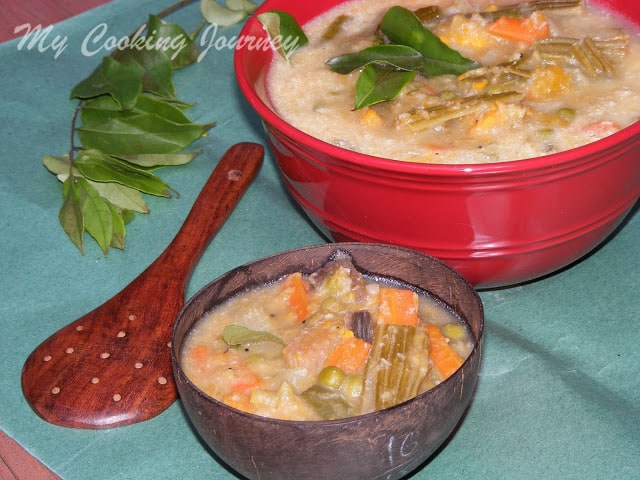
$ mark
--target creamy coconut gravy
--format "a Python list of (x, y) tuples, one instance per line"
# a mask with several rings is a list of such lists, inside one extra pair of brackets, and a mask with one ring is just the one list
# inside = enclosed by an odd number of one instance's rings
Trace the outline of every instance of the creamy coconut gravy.
[[(479, 11), (478, 2), (437, 0), (355, 0), (344, 4), (302, 26), (310, 42), (293, 54), (289, 64), (276, 55), (267, 81), (270, 99), (281, 116), (302, 131), (343, 148), (377, 156), (412, 162), (437, 163), (487, 163), (529, 158), (571, 149), (612, 134), (638, 120), (640, 110), (640, 43), (636, 33), (614, 16), (585, 4), (573, 8), (545, 10), (533, 13), (532, 22), (548, 25), (547, 36), (529, 43), (493, 34), (491, 24), (496, 20), (470, 12)], [(439, 5), (443, 16), (426, 24), (449, 46), (483, 66), (457, 77), (450, 75), (428, 78), (418, 75), (394, 100), (354, 110), (354, 94), (358, 71), (346, 75), (333, 72), (326, 64), (330, 58), (372, 46), (381, 17), (395, 4), (414, 11), (426, 6)], [(595, 71), (583, 58), (583, 48), (596, 48), (609, 71)], [(322, 39), (328, 28), (340, 16), (343, 21), (331, 39)], [(514, 97), (497, 95), (505, 92), (518, 92)], [(484, 2), (482, 10), (493, 9)]]
[(181, 362), (186, 374), (201, 390), (235, 408), (258, 415), (288, 420), (317, 420), (341, 418), (382, 409), (404, 401), (436, 385), (454, 373), (469, 355), (474, 344), (471, 334), (461, 319), (442, 303), (424, 293), (419, 294), (401, 284), (379, 282), (362, 276), (348, 259), (340, 256), (310, 275), (292, 274), (277, 282), (233, 297), (213, 310), (195, 325), (185, 341)]

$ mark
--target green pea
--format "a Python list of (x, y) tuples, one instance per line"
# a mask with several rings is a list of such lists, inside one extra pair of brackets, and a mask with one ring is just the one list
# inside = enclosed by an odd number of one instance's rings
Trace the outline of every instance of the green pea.
[(357, 374), (352, 375), (348, 375), (342, 384), (343, 394), (348, 398), (358, 398), (362, 396), (364, 385), (364, 380), (363, 375)]
[(541, 137), (546, 138), (552, 137), (554, 133), (554, 129), (550, 128), (545, 128), (537, 130), (537, 134)]
[(346, 375), (344, 371), (337, 367), (333, 366), (329, 366), (324, 368), (319, 374), (317, 383), (322, 386), (332, 389), (337, 390), (341, 385), (345, 379)]
[(561, 108), (557, 111), (557, 115), (561, 118), (565, 120), (570, 121), (574, 118), (576, 113), (573, 109), (564, 107), (566, 108)]

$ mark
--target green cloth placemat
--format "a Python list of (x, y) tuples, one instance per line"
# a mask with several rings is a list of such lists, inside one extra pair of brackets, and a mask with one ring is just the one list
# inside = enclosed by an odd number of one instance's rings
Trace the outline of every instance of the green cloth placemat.
[[(21, 368), (28, 354), (51, 333), (110, 298), (151, 263), (174, 236), (218, 158), (236, 141), (265, 141), (259, 120), (242, 99), (233, 77), (232, 50), (211, 48), (201, 62), (177, 73), (176, 80), (180, 99), (196, 103), (189, 116), (197, 122), (218, 121), (218, 125), (193, 147), (204, 152), (191, 165), (164, 171), (161, 176), (180, 192), (180, 199), (149, 199), (152, 215), (140, 215), (129, 225), (126, 251), (112, 251), (106, 259), (94, 244), (88, 242), (86, 256), (80, 256), (59, 227), (57, 215), (61, 200), (60, 186), (41, 164), (44, 154), (62, 154), (69, 150), (69, 126), (75, 103), (68, 98), (71, 87), (95, 68), (106, 51), (91, 55), (81, 47), (93, 29), (105, 24), (108, 36), (123, 37), (171, 2), (119, 0), (54, 26), (47, 40), (35, 45), (22, 44), (19, 39), (0, 45), (0, 134), (1, 282), (0, 323), (0, 427), (65, 480), (134, 479), (236, 479), (213, 458), (191, 428), (178, 401), (158, 417), (144, 423), (108, 430), (75, 430), (50, 425), (33, 414), (19, 389)], [(586, 258), (563, 271), (527, 285), (482, 292), (487, 318), (485, 355), (475, 399), (451, 441), (411, 478), (524, 479), (627, 479), (640, 477), (640, 284), (640, 215), (635, 211), (614, 237)], [(196, 267), (188, 288), (188, 297), (215, 277), (236, 266), (274, 252), (326, 241), (289, 199), (269, 151), (260, 175)], [(196, 2), (168, 18), (189, 30), (196, 27), (201, 16)], [(67, 47), (58, 56), (49, 46), (55, 37), (65, 38)], [(218, 30), (217, 36), (237, 36), (240, 25)]]

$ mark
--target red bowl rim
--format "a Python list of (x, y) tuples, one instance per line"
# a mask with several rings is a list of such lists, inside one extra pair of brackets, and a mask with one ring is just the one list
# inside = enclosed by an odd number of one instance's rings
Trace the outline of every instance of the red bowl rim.
[[(263, 101), (245, 75), (243, 65), (251, 49), (235, 49), (234, 54), (234, 65), (237, 82), (248, 103), (254, 108), (263, 122), (288, 137), (312, 149), (349, 164), (353, 164), (385, 171), (409, 175), (434, 176), (467, 175), (484, 176), (535, 171), (587, 162), (594, 156), (606, 155), (609, 149), (616, 149), (630, 141), (636, 136), (640, 137), (640, 119), (615, 133), (590, 143), (567, 150), (537, 157), (490, 163), (437, 164), (409, 162), (383, 158), (345, 149), (337, 146), (306, 133), (293, 126), (277, 114), (274, 109)], [(254, 15), (246, 21), (239, 36), (245, 35), (252, 26), (250, 22), (258, 22)], [(263, 3), (255, 12), (255, 14), (268, 9)]]

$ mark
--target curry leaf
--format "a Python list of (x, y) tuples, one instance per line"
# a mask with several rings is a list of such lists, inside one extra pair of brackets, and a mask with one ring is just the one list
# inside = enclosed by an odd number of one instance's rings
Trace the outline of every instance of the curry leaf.
[(118, 61), (139, 73), (141, 81), (141, 86), (143, 91), (152, 92), (165, 98), (174, 99), (176, 94), (175, 86), (173, 82), (173, 68), (169, 59), (164, 53), (155, 49), (144, 49), (138, 50), (126, 49), (116, 51), (113, 56)]
[(87, 99), (106, 94), (111, 95), (122, 109), (128, 109), (133, 107), (138, 97), (142, 91), (141, 81), (143, 72), (134, 66), (130, 65), (126, 65), (111, 57), (105, 57), (100, 65), (91, 75), (74, 87), (71, 93), (71, 98)]
[(253, 330), (243, 326), (233, 324), (225, 327), (222, 334), (222, 338), (225, 343), (231, 347), (254, 343), (258, 343), (267, 341), (271, 342), (282, 343), (284, 342), (278, 337), (270, 332)]
[(130, 210), (121, 210), (120, 212), (126, 226), (135, 216), (135, 214)]
[(337, 73), (346, 74), (370, 64), (375, 64), (380, 67), (384, 68), (386, 66), (400, 70), (413, 71), (421, 70), (424, 66), (424, 60), (422, 55), (413, 48), (401, 45), (376, 45), (364, 49), (356, 53), (346, 54), (331, 58), (327, 63), (330, 68)]
[(106, 123), (115, 116), (129, 117), (146, 114), (149, 115), (155, 115), (168, 121), (180, 124), (190, 124), (191, 122), (184, 113), (185, 109), (181, 106), (149, 94), (143, 94), (138, 97), (135, 105), (130, 109), (125, 112), (120, 109), (115, 101), (110, 97), (104, 96), (89, 100), (85, 104), (82, 110), (81, 118), (85, 125), (100, 124)]
[(417, 72), (428, 77), (451, 74), (458, 75), (472, 69), (480, 67), (479, 63), (465, 57), (449, 47), (424, 25), (414, 12), (398, 5), (387, 10), (380, 24), (380, 30), (384, 35), (386, 43), (382, 45), (374, 45), (355, 53), (341, 55), (328, 60), (327, 65), (336, 73), (347, 74), (362, 68), (356, 86), (355, 103), (356, 109), (395, 98), (414, 77)]
[(75, 164), (79, 171), (86, 177), (96, 182), (113, 182), (128, 186), (146, 193), (158, 196), (170, 197), (171, 195), (169, 186), (159, 178), (150, 172), (135, 167), (95, 149), (88, 149), (80, 152), (75, 160)]
[(108, 203), (108, 205), (112, 215), (112, 234), (110, 246), (116, 248), (120, 249), (124, 249), (125, 245), (126, 233), (126, 229), (124, 220), (121, 211), (113, 205)]
[(105, 199), (118, 208), (147, 214), (150, 211), (139, 190), (119, 183), (111, 182), (94, 182), (89, 180), (89, 182), (100, 194)]
[(355, 108), (358, 109), (374, 104), (390, 100), (396, 97), (411, 80), (415, 77), (416, 73), (412, 71), (392, 70), (377, 68), (371, 64), (364, 68), (358, 78), (356, 85), (355, 104)]
[(191, 122), (184, 112), (186, 108), (184, 105), (178, 104), (160, 99), (151, 95), (143, 95), (138, 98), (135, 109), (138, 111), (157, 115), (170, 121), (180, 124), (191, 124)]
[(226, 0), (226, 5), (229, 9), (234, 10), (244, 10), (247, 14), (253, 12), (257, 8), (257, 4), (249, 0)]
[(109, 205), (91, 185), (83, 177), (76, 179), (76, 185), (82, 199), (81, 205), (84, 222), (84, 228), (96, 241), (105, 255), (111, 245), (113, 233), (113, 219), (111, 209)]
[(288, 61), (293, 53), (298, 49), (308, 43), (308, 38), (293, 16), (286, 12), (274, 10), (259, 14), (257, 17), (269, 35), (272, 46), (284, 59)]
[[(133, 211), (141, 213), (149, 213), (149, 209), (139, 190), (116, 183), (110, 182), (95, 182), (88, 180), (91, 185), (107, 200), (115, 206), (123, 210)], [(135, 156), (128, 158), (122, 158), (126, 161), (142, 167), (156, 165), (179, 165), (189, 162), (197, 153), (182, 153), (184, 154), (160, 155), (150, 155), (142, 157), (153, 157), (153, 159), (140, 159)], [(77, 177), (82, 175), (74, 165), (70, 167), (70, 163), (68, 155), (55, 157), (50, 155), (45, 155), (43, 162), (49, 171), (57, 176), (60, 181), (65, 182), (69, 177), (70, 173)]]
[(60, 181), (64, 182), (74, 170), (71, 161), (70, 163), (69, 155), (55, 156), (49, 155), (45, 155), (43, 159), (43, 163), (46, 168), (52, 173), (56, 175)]
[(74, 178), (70, 176), (64, 181), (62, 191), (63, 199), (63, 203), (58, 215), (59, 221), (63, 229), (73, 244), (84, 254), (84, 245), (83, 241), (84, 227), (84, 216), (82, 210), (80, 195), (76, 188)]
[(403, 7), (394, 6), (387, 11), (382, 20), (380, 26), (381, 30), (391, 43), (408, 46), (419, 52), (424, 57), (424, 67), (420, 71), (423, 75), (432, 76), (451, 74), (457, 75), (474, 68), (478, 68), (480, 64), (463, 56), (455, 50), (450, 48), (436, 35), (423, 25), (419, 18), (411, 11)]
[(150, 15), (148, 23), (148, 31), (150, 36), (156, 39), (155, 49), (164, 53), (169, 59), (173, 69), (179, 69), (189, 65), (197, 61), (200, 52), (191, 38), (181, 27), (176, 24), (165, 22), (156, 15)]
[(85, 147), (98, 149), (115, 156), (124, 155), (133, 155), (151, 153), (175, 153), (199, 138), (208, 130), (207, 126), (191, 124), (177, 124), (153, 115), (138, 115), (134, 116), (118, 115), (102, 124), (90, 125), (84, 125), (78, 129), (78, 136)]
[(200, 152), (178, 152), (180, 153), (166, 154), (150, 154), (128, 155), (119, 156), (121, 159), (138, 166), (145, 168), (152, 168), (166, 166), (173, 166), (184, 165), (192, 161)]
[(216, 0), (201, 0), (200, 7), (202, 15), (209, 23), (221, 26), (228, 26), (236, 23), (244, 19), (248, 13), (253, 12), (257, 7), (256, 3), (246, 0), (227, 0), (225, 7), (217, 3)]
[[(131, 155), (151, 153), (167, 154), (179, 151), (199, 138), (211, 128), (213, 124), (202, 125), (188, 122), (182, 115), (180, 109), (173, 107), (171, 115), (165, 116), (168, 104), (160, 102), (153, 103), (141, 95), (141, 102), (136, 103), (136, 109), (129, 111), (112, 110), (103, 106), (111, 100), (103, 98), (88, 101), (86, 106), (81, 116), (84, 125), (78, 129), (78, 137), (85, 147), (97, 149), (112, 155)], [(181, 119), (171, 116), (181, 114)]]
[(148, 20), (147, 35), (143, 35), (143, 28), (139, 29), (129, 38), (128, 42), (111, 55), (104, 58), (102, 63), (91, 75), (74, 87), (71, 94), (73, 98), (87, 99), (107, 94), (112, 96), (123, 109), (129, 109), (141, 91), (145, 90), (170, 98), (176, 96), (172, 78), (172, 70), (184, 67), (196, 61), (199, 53), (195, 43), (183, 29), (175, 24), (164, 22), (157, 16), (151, 15)]

